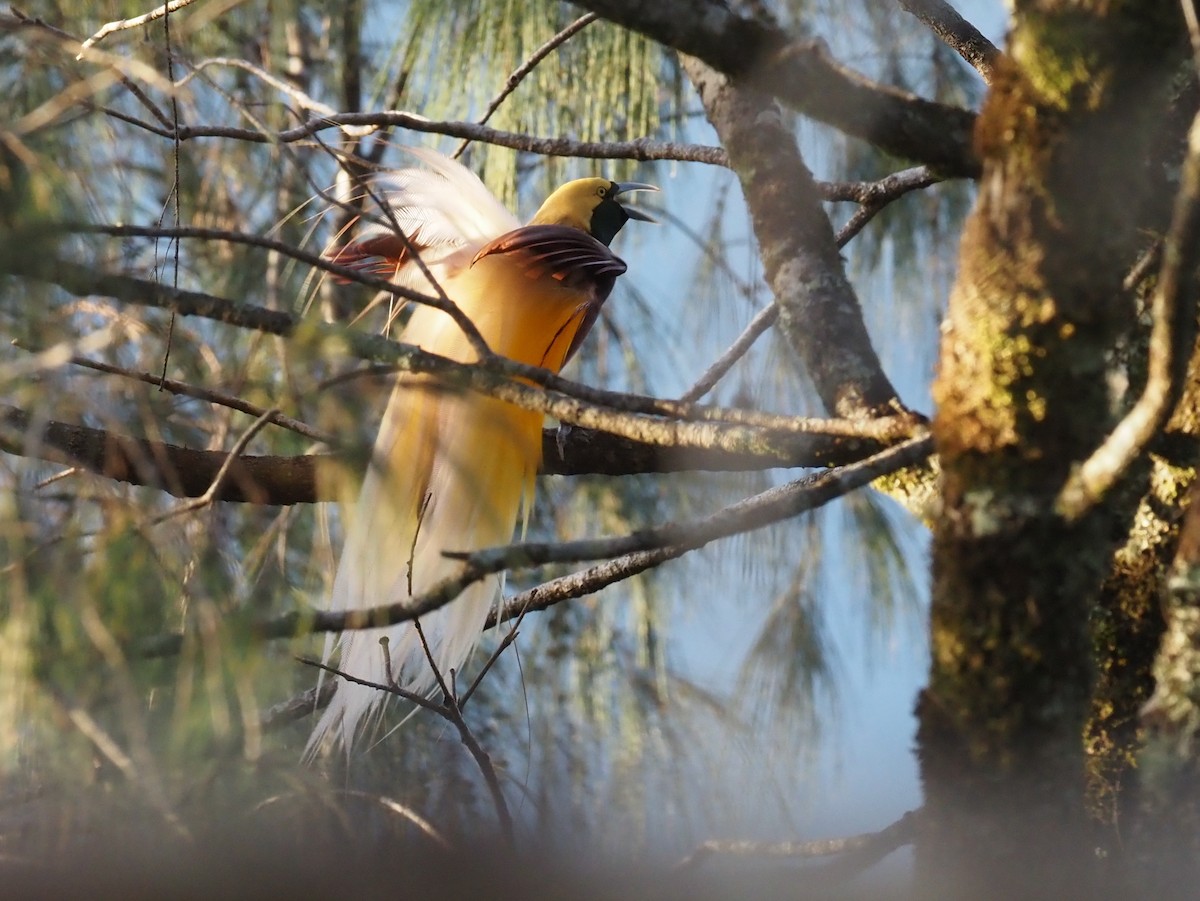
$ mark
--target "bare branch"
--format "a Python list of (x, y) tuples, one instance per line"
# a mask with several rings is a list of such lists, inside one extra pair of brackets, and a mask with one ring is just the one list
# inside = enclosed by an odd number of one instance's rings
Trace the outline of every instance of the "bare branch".
[[(208, 490), (228, 455), (218, 451), (198, 451), (183, 447), (113, 434), (102, 430), (40, 419), (12, 406), (0, 405), (0, 451), (75, 465), (113, 480), (162, 489), (177, 497), (201, 497)], [(282, 456), (239, 457), (233, 462), (213, 499), (283, 505), (311, 502), (318, 499), (316, 467), (319, 458)]]
[(208, 125), (182, 126), (179, 131), (180, 140), (187, 141), (199, 138), (218, 137), (257, 143), (291, 143), (309, 139), (318, 132), (355, 126), (388, 127), (461, 138), (543, 155), (598, 159), (615, 159), (641, 161), (669, 160), (727, 167), (726, 151), (718, 147), (641, 139), (622, 142), (585, 142), (562, 138), (537, 137), (519, 133), (502, 131), (470, 122), (431, 120), (413, 113), (394, 111), (346, 113), (316, 118), (294, 128), (276, 132), (228, 126)]
[(1141, 397), (1098, 448), (1072, 472), (1056, 500), (1055, 511), (1072, 521), (1088, 513), (1165, 426), (1183, 390), (1189, 357), (1195, 340), (1197, 295), (1196, 270), (1200, 260), (1200, 113), (1192, 123), (1170, 230), (1163, 243), (1161, 267), (1151, 303), (1152, 327), (1150, 336), (1147, 380)]
[[(825, 200), (854, 200), (863, 205), (836, 235), (836, 246), (842, 249), (876, 215), (890, 203), (907, 193), (936, 183), (941, 180), (924, 166), (891, 174), (875, 182), (828, 183), (816, 182), (817, 187)], [(733, 343), (680, 399), (684, 401), (696, 401), (705, 395), (751, 347), (758, 338), (776, 323), (779, 313), (778, 304), (774, 302), (757, 314)]]
[(744, 356), (759, 337), (774, 325), (778, 319), (779, 308), (777, 303), (773, 302), (753, 317), (751, 321), (730, 346), (680, 398), (685, 402), (695, 402), (708, 393), (736, 362)]
[[(260, 641), (301, 635), (381, 627), (417, 619), (452, 601), (467, 586), (503, 568), (526, 568), (546, 563), (612, 557), (603, 564), (551, 582), (512, 598), (498, 616), (489, 617), (489, 626), (578, 597), (723, 538), (794, 517), (862, 487), (880, 477), (923, 461), (932, 451), (932, 440), (927, 437), (914, 438), (857, 463), (789, 483), (743, 500), (692, 523), (672, 524), (620, 537), (553, 544), (525, 544), (487, 550), (469, 556), (460, 574), (443, 580), (424, 593), (398, 603), (356, 610), (293, 612), (249, 626), (251, 634)], [(177, 654), (185, 636), (171, 632), (142, 641), (134, 653), (143, 659)]]
[(554, 543), (524, 543), (461, 554), (445, 552), (445, 556), (465, 561), (466, 576), (473, 576), (476, 570), (485, 575), (506, 569), (607, 558), (670, 546), (682, 546), (693, 550), (720, 538), (760, 528), (818, 507), (881, 476), (923, 459), (928, 453), (928, 437), (918, 436), (856, 464), (814, 475), (760, 493), (691, 523), (662, 525), (617, 538), (588, 539)]
[[(357, 797), (372, 801), (387, 810), (397, 814), (412, 823), (423, 833), (434, 842), (447, 851), (454, 851), (453, 847), (448, 840), (439, 833), (434, 826), (410, 808), (388, 797), (358, 790), (347, 789), (342, 793), (349, 797)], [(331, 680), (328, 684), (335, 684)]]
[[(333, 632), (380, 627), (417, 619), (449, 603), (466, 587), (500, 570), (532, 567), (550, 563), (573, 562), (649, 552), (670, 553), (676, 556), (729, 536), (760, 528), (812, 510), (886, 475), (924, 460), (932, 451), (932, 441), (925, 435), (892, 447), (861, 462), (801, 479), (747, 498), (706, 517), (687, 523), (666, 525), (614, 538), (585, 540), (550, 544), (524, 543), (467, 554), (460, 574), (444, 579), (426, 592), (398, 603), (351, 611), (313, 611), (309, 615), (289, 614), (253, 627), (258, 638), (289, 637), (310, 632)], [(154, 640), (172, 648), (178, 639), (167, 636)], [(159, 650), (153, 642), (145, 651)]]
[[(403, 372), (417, 372), (438, 376), (438, 386), (447, 391), (474, 390), (526, 409), (544, 412), (568, 423), (602, 430), (641, 442), (667, 447), (719, 448), (736, 453), (762, 454), (782, 452), (796, 433), (815, 432), (889, 441), (912, 434), (921, 420), (909, 414), (871, 420), (831, 420), (778, 416), (743, 410), (728, 410), (610, 392), (578, 385), (546, 371), (493, 356), (484, 364), (464, 364), (374, 335), (338, 329), (316, 322), (306, 324), (307, 331), (365, 358), (387, 361)], [(95, 273), (87, 267), (63, 261), (9, 261), (10, 267), (27, 276), (55, 283), (77, 294), (101, 293), (136, 304), (157, 307), (286, 336), (293, 333), (299, 321), (285, 313), (237, 303), (201, 293), (171, 289), (154, 282), (119, 275)]]
[(485, 627), (490, 628), (501, 623), (520, 618), (527, 613), (544, 610), (565, 601), (590, 595), (606, 587), (677, 558), (688, 552), (688, 548), (677, 545), (627, 554), (535, 586), (508, 599), (500, 611), (489, 616)]
[(918, 167), (891, 174), (878, 181), (863, 184), (861, 192), (853, 198), (862, 205), (837, 233), (836, 242), (839, 248), (843, 247), (859, 233), (866, 224), (888, 205), (911, 191), (931, 186), (941, 180), (926, 167)]
[(1002, 53), (984, 35), (944, 0), (898, 0), (901, 6), (928, 27), (937, 37), (954, 50), (979, 73), (986, 84), (991, 85), (995, 76), (995, 68)]
[(151, 523), (157, 524), (175, 516), (195, 511), (211, 505), (217, 499), (222, 487), (229, 479), (230, 470), (241, 457), (246, 447), (253, 438), (270, 420), (278, 411), (272, 409), (265, 412), (252, 423), (239, 438), (229, 452), (221, 452), (225, 458), (209, 486), (203, 494), (174, 509), (155, 517)]
[(918, 166), (894, 172), (875, 181), (831, 182), (816, 181), (816, 185), (823, 199), (827, 201), (851, 201), (870, 206), (887, 204), (909, 192), (931, 186), (945, 180), (927, 166)]
[[(253, 63), (239, 58), (218, 57), (202, 60), (194, 65), (191, 72), (175, 82), (175, 88), (182, 88), (208, 68), (215, 67), (235, 68), (249, 73), (288, 97), (301, 109), (326, 117), (337, 115), (337, 110), (311, 97), (292, 82), (278, 77)], [(361, 137), (369, 134), (374, 130), (373, 126), (345, 126), (342, 131), (350, 137)]]
[[(199, 497), (208, 490), (227, 455), (220, 451), (203, 451), (30, 416), (22, 410), (0, 404), (0, 451), (77, 466), (99, 475), (129, 484), (157, 488), (177, 497)], [(589, 429), (544, 429), (542, 474), (565, 475), (623, 475), (686, 471), (755, 471), (772, 468), (821, 467), (854, 463), (878, 449), (878, 443), (818, 435), (795, 435), (788, 453), (731, 453), (719, 449), (667, 448), (638, 442)], [(213, 499), (229, 502), (284, 505), (337, 500), (323, 493), (317, 475), (318, 468), (337, 459), (334, 455), (312, 454), (297, 456), (240, 456)]]
[[(900, 409), (899, 400), (873, 348), (852, 286), (847, 279), (833, 230), (809, 170), (801, 156), (792, 130), (784, 124), (779, 108), (764, 92), (740, 87), (699, 60), (685, 57), (681, 63), (699, 92), (709, 118), (728, 150), (751, 213), (766, 277), (776, 298), (782, 332), (805, 365), (826, 409), (846, 417), (872, 417)], [(921, 170), (910, 170), (916, 174), (899, 176), (896, 185), (924, 185), (932, 176)], [(876, 196), (888, 198), (889, 190), (880, 188)]]
[(338, 669), (310, 658), (300, 657), (299, 662), (338, 676), (352, 683), (375, 689), (401, 698), (441, 717), (454, 725), (459, 734), (460, 740), (474, 759), (492, 796), (504, 835), (511, 845), (514, 839), (513, 822), (491, 758), (476, 739), (465, 720), (460, 707), (435, 667), (435, 673), (443, 690), (443, 703), (439, 704), (423, 696), (402, 688), (393, 681), (388, 685), (362, 679)]
[(870, 80), (831, 59), (820, 41), (796, 40), (772, 23), (742, 16), (735, 8), (718, 0), (660, 0), (649, 5), (641, 0), (579, 0), (579, 4), (610, 20), (693, 57), (742, 83), (770, 93), (800, 112), (868, 142), (896, 156), (920, 162), (950, 177), (977, 177), (981, 166), (972, 144), (975, 113), (928, 100)]
[[(484, 125), (491, 117), (503, 102), (519, 85), (523, 79), (535, 69), (538, 64), (569, 39), (598, 18), (595, 13), (588, 13), (569, 24), (538, 48), (529, 58), (510, 74), (503, 88), (489, 104), (483, 115), (478, 121), (478, 125)], [(470, 143), (470, 139), (464, 139), (452, 155), (454, 159), (459, 158)]]
[[(127, 368), (73, 355), (68, 361), (73, 365), (146, 383), (173, 394), (195, 398), (257, 417), (273, 412), (233, 395), (144, 372), (138, 372)], [(335, 448), (339, 443), (337, 438), (275, 410), (267, 421), (274, 424)], [(22, 343), (14, 342), (14, 346), (22, 347)]]
[(915, 841), (918, 812), (909, 811), (899, 820), (881, 831), (842, 838), (803, 842), (760, 842), (740, 840), (728, 841), (711, 840), (703, 843), (675, 866), (676, 872), (694, 869), (714, 855), (792, 859), (845, 855), (841, 860), (823, 870), (814, 871), (820, 876), (846, 878), (872, 865), (893, 851)]
[(82, 59), (88, 49), (108, 35), (117, 32), (137, 28), (170, 14), (191, 4), (195, 0), (169, 0), (171, 1), (147, 13), (134, 17), (122, 20), (111, 21), (103, 26), (93, 35), (82, 43), (77, 59)]
[[(476, 351), (485, 359), (492, 356), (473, 322), (443, 293), (435, 297), (393, 283), (385, 279), (375, 277), (275, 239), (230, 230), (190, 227), (178, 227), (61, 223), (58, 228), (83, 234), (102, 234), (114, 237), (191, 238), (222, 241), (267, 249), (284, 255), (336, 276), (385, 292), (396, 298), (433, 307), (449, 315), (462, 330)], [(34, 264), (13, 269), (20, 274), (36, 278), (45, 265)], [(65, 276), (73, 283), (85, 283), (80, 274), (91, 271), (83, 268)], [(81, 293), (59, 279), (51, 278), (54, 282), (76, 293)], [(246, 326), (263, 330), (268, 328), (256, 326)], [(175, 294), (180, 294), (177, 288), (172, 288)], [(124, 276), (110, 276), (121, 280)], [(60, 262), (59, 268), (68, 265)]]

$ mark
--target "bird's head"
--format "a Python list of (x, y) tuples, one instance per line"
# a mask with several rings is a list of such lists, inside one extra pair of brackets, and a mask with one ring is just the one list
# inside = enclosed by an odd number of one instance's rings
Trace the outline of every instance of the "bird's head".
[(623, 206), (618, 199), (623, 195), (637, 191), (659, 191), (657, 187), (648, 184), (632, 183), (621, 184), (602, 178), (595, 177), (571, 181), (554, 191), (547, 199), (532, 219), (530, 224), (547, 225), (567, 225), (587, 232), (607, 246), (628, 220), (655, 221), (648, 215), (632, 207)]

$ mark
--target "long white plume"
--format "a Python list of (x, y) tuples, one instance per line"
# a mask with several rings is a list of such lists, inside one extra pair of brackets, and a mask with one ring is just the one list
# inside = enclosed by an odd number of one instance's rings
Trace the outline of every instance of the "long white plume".
[[(329, 603), (330, 610), (345, 611), (399, 602), (419, 594), (458, 570), (459, 564), (442, 556), (443, 550), (469, 550), (510, 541), (517, 512), (533, 481), (528, 460), (537, 453), (511, 426), (512, 412), (492, 399), (468, 394), (451, 394), (416, 376), (400, 377), (384, 416), (360, 496), (345, 518), (345, 541)], [(423, 247), (422, 258), (449, 296), (465, 306), (454, 294), (456, 276), (486, 243), (520, 225), (468, 169), (430, 150), (409, 149), (424, 166), (404, 169), (373, 181), (371, 190), (383, 197), (412, 242)], [(374, 683), (386, 683), (388, 668), (379, 638), (388, 636), (392, 674), (403, 688), (428, 694), (437, 684), (415, 630), (408, 624), (354, 632), (326, 640), (325, 662), (337, 657), (339, 670)], [(474, 646), (503, 583), (499, 577), (471, 586), (454, 602), (420, 619), (432, 656), (444, 678), (461, 668)], [(328, 745), (340, 743), (348, 750), (382, 708), (385, 693), (340, 679), (337, 691), (312, 733), (304, 755), (309, 758)], [(417, 307), (400, 339), (461, 360), (474, 356), (450, 318), (427, 307)], [(410, 264), (396, 273), (397, 280), (428, 291), (424, 277)], [(387, 233), (383, 226), (371, 225), (359, 239)]]

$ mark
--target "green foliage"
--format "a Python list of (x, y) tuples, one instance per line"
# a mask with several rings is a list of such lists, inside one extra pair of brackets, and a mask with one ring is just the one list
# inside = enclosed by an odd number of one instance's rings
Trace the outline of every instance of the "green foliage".
[[(660, 122), (680, 100), (680, 84), (672, 74), (673, 60), (648, 39), (600, 20), (585, 27), (574, 39), (557, 49), (521, 83), (488, 124), (503, 130), (541, 136), (566, 136), (585, 141), (628, 141), (658, 134)], [(471, 119), (481, 114), (509, 77), (534, 52), (579, 15), (578, 9), (566, 3), (541, 0), (459, 0), (442, 4), (413, 4), (406, 21), (407, 45), (397, 64), (404, 76), (403, 104), (432, 118)], [(485, 145), (473, 147), (472, 154), (486, 183), (506, 204), (515, 204), (525, 161), (510, 151)], [(541, 197), (570, 177), (595, 174), (595, 163), (571, 163), (561, 157), (538, 161), (539, 174), (530, 188)], [(604, 164), (610, 177), (621, 178), (634, 170), (627, 163)], [(473, 73), (470, 79), (446, 77), (446, 73)]]

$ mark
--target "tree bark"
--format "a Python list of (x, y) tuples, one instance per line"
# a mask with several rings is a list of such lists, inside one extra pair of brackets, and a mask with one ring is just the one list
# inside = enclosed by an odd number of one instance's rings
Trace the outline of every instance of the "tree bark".
[(1072, 523), (1055, 513), (1056, 499), (1072, 468), (1102, 442), (1114, 423), (1110, 383), (1114, 346), (1135, 328), (1135, 310), (1121, 277), (1136, 255), (1149, 182), (1141, 165), (1166, 104), (1166, 87), (1181, 51), (1182, 23), (1175, 3), (1074, 3), (1043, 1), (1016, 3), (1014, 32), (975, 132), (984, 168), (977, 205), (966, 225), (935, 389), (935, 439), (944, 471), (943, 512), (934, 535), (930, 684), (920, 699), (918, 744), (927, 804), (917, 862), (927, 895), (941, 899), (1092, 897), (1093, 850), (1085, 813), (1083, 728), (1088, 712), (1093, 669), (1089, 622), (1116, 541), (1109, 512), (1099, 509)]
[(893, 387), (883, 371), (863, 321), (858, 299), (846, 275), (833, 230), (814, 180), (801, 155), (792, 129), (786, 126), (781, 111), (768, 94), (735, 83), (696, 58), (682, 57), (682, 65), (701, 97), (707, 115), (728, 152), (750, 210), (766, 278), (777, 300), (780, 328), (806, 368), (828, 413), (848, 418), (877, 416), (895, 412), (902, 407)]

